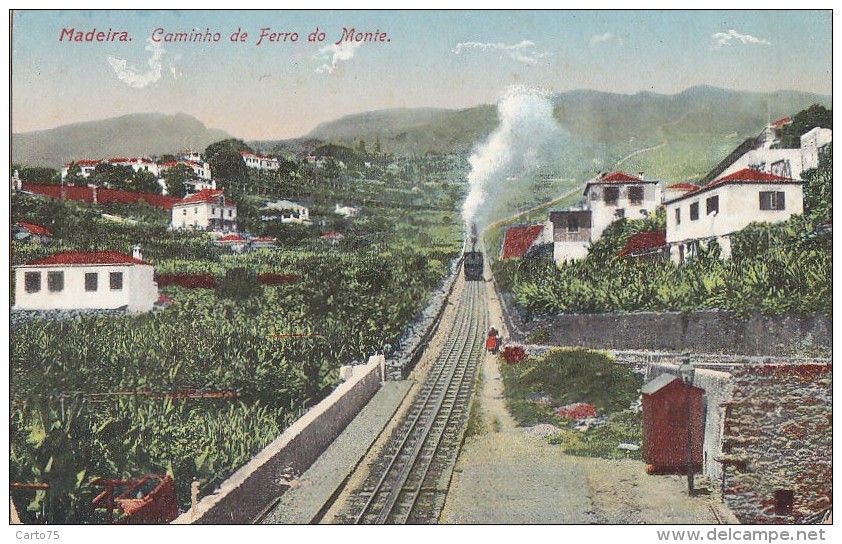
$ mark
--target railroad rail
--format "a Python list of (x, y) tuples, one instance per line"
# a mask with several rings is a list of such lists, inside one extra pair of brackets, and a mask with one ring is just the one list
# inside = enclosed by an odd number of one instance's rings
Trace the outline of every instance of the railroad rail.
[(339, 517), (341, 522), (364, 524), (436, 523), (442, 510), (457, 454), (461, 445), (475, 383), (476, 372), (484, 350), (484, 334), (488, 322), (484, 282), (466, 282), (458, 306), (453, 329), (449, 333), (442, 350), (408, 409), (372, 466), (364, 482), (350, 497), (345, 510)]

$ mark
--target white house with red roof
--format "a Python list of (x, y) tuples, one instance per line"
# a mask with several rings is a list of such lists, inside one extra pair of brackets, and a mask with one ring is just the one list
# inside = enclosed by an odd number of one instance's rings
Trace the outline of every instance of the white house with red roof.
[(106, 161), (109, 163), (124, 166), (130, 166), (135, 172), (142, 171), (148, 172), (156, 176), (159, 176), (159, 169), (158, 164), (148, 157), (141, 157), (137, 158), (111, 158)]
[(600, 176), (587, 182), (584, 194), (586, 198), (587, 207), (591, 212), (591, 243), (600, 239), (603, 232), (614, 221), (621, 218), (634, 219), (639, 219), (654, 213), (657, 207), (661, 203), (660, 186), (657, 180), (649, 180), (622, 172), (614, 172)]
[(560, 263), (566, 260), (580, 259), (585, 257), (591, 244), (600, 239), (603, 232), (610, 224), (619, 219), (639, 219), (653, 214), (661, 202), (661, 191), (659, 182), (623, 172), (614, 172), (601, 175), (587, 182), (584, 192), (586, 203), (586, 210), (553, 211), (549, 218), (553, 226), (554, 262)]
[(198, 229), (216, 232), (237, 232), (237, 206), (225, 197), (222, 190), (216, 190), (204, 189), (193, 195), (187, 196), (172, 206), (172, 220), (171, 225), (173, 229)]
[(151, 310), (158, 299), (158, 289), (154, 279), (154, 267), (141, 259), (139, 248), (135, 248), (134, 257), (115, 251), (71, 251), (59, 253), (14, 267), (15, 281), (15, 309), (42, 310), (125, 309), (134, 312), (143, 312)]
[(181, 159), (181, 160), (168, 161), (159, 165), (159, 172), (162, 174), (168, 170), (179, 165), (183, 165), (190, 169), (195, 178), (205, 180), (212, 180), (212, 172), (209, 163), (192, 160)]
[(250, 168), (254, 168), (260, 170), (276, 170), (280, 168), (280, 165), (278, 160), (274, 158), (256, 155), (246, 151), (240, 151), (240, 153), (246, 166)]
[(721, 257), (728, 258), (731, 253), (730, 235), (744, 228), (753, 222), (774, 222), (785, 221), (795, 214), (803, 214), (803, 181), (750, 169), (745, 169), (720, 177), (712, 183), (665, 201), (666, 215), (666, 242), (669, 246), (670, 258), (679, 264), (691, 257), (698, 251), (700, 243), (716, 240), (721, 248)]

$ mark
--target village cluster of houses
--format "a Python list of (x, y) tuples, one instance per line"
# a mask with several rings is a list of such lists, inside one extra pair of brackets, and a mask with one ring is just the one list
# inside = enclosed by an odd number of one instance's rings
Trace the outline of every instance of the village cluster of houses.
[(702, 246), (714, 241), (718, 243), (723, 259), (731, 256), (731, 235), (754, 222), (780, 222), (802, 213), (804, 201), (802, 171), (818, 166), (820, 157), (832, 140), (832, 130), (824, 128), (814, 128), (802, 136), (800, 149), (775, 148), (781, 129), (792, 121), (788, 118), (771, 124), (738, 153), (733, 153), (717, 166), (702, 184), (676, 183), (663, 188), (660, 181), (622, 172), (604, 173), (587, 182), (584, 190), (585, 204), (583, 208), (553, 211), (543, 225), (517, 226), (506, 230), (501, 252), (502, 259), (523, 257), (533, 248), (549, 243), (553, 244), (553, 259), (557, 263), (585, 258), (592, 244), (598, 241), (610, 223), (622, 218), (637, 219), (652, 215), (661, 205), (666, 209), (666, 229), (662, 231), (642, 232), (631, 237), (620, 257), (670, 259), (679, 264), (694, 256)]
[[(131, 256), (115, 251), (65, 251), (15, 267), (15, 309), (30, 310), (62, 310), (123, 309), (133, 312), (150, 311), (159, 299), (153, 265), (143, 260), (138, 245)], [(253, 237), (239, 231), (237, 205), (218, 189), (209, 165), (198, 152), (188, 151), (177, 156), (173, 161), (157, 162), (148, 157), (74, 161), (65, 165), (60, 172), (63, 181), (72, 171), (83, 178), (91, 177), (98, 165), (105, 163), (132, 167), (135, 172), (145, 171), (157, 177), (165, 190), (161, 177), (168, 169), (185, 164), (192, 172), (192, 177), (185, 181), (186, 196), (180, 199), (94, 187), (25, 186), (16, 172), (11, 176), (11, 191), (26, 191), (54, 198), (104, 203), (115, 197), (118, 201), (134, 202), (131, 196), (144, 197), (148, 204), (171, 210), (170, 227), (175, 230), (202, 230), (212, 235), (214, 245), (234, 252), (277, 247), (278, 239), (266, 237)], [(303, 225), (312, 224), (309, 207), (286, 199), (267, 202), (261, 210), (263, 221)], [(54, 236), (45, 226), (19, 221), (12, 228), (13, 239), (19, 242), (49, 244)], [(240, 155), (247, 167), (259, 170), (277, 170), (280, 166), (277, 159), (242, 151)], [(347, 218), (357, 217), (361, 209), (336, 203), (334, 213)], [(321, 234), (321, 238), (331, 244), (337, 244), (343, 237), (341, 233), (332, 231)]]

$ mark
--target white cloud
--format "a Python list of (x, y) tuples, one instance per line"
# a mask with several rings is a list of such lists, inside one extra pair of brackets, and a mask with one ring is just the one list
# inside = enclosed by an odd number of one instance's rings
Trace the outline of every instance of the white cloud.
[(162, 66), (161, 59), (165, 52), (163, 47), (160, 43), (154, 42), (149, 38), (145, 50), (151, 53), (151, 56), (147, 63), (150, 68), (146, 71), (142, 72), (134, 66), (128, 66), (127, 60), (108, 56), (107, 59), (119, 79), (131, 87), (138, 88), (143, 88), (161, 79), (162, 75)]
[(457, 44), (452, 50), (453, 53), (458, 54), (467, 49), (478, 49), (482, 51), (487, 51), (498, 52), (516, 61), (531, 65), (536, 65), (540, 59), (549, 55), (549, 53), (541, 52), (535, 49), (537, 44), (529, 40), (524, 40), (519, 43), (510, 45), (501, 43), (462, 42)]
[(319, 54), (323, 56), (332, 55), (329, 65), (327, 62), (315, 70), (319, 73), (333, 73), (340, 61), (347, 61), (354, 57), (356, 51), (364, 42), (358, 42), (344, 41), (340, 44), (334, 44), (328, 45), (320, 49)]
[(770, 41), (746, 34), (742, 34), (732, 29), (725, 32), (719, 32), (712, 35), (711, 38), (715, 41), (713, 48), (715, 49), (719, 49), (723, 47), (732, 45), (735, 39), (736, 40), (743, 44), (762, 45), (771, 45)]
[(593, 45), (611, 40), (615, 36), (611, 32), (607, 32), (603, 34), (596, 34), (592, 36), (590, 40), (590, 44)]

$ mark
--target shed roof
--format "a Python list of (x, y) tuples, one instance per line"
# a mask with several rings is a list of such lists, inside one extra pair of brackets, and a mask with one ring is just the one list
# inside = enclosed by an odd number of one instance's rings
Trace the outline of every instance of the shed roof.
[(53, 265), (106, 265), (110, 264), (115, 265), (123, 264), (132, 265), (136, 264), (143, 265), (150, 265), (150, 263), (132, 257), (117, 251), (67, 251), (60, 252), (44, 258), (25, 263), (30, 266)]
[(517, 226), (509, 227), (506, 231), (503, 244), (502, 259), (508, 259), (512, 258), (523, 257), (538, 237), (540, 236), (544, 229), (544, 225), (533, 225), (531, 226)]

